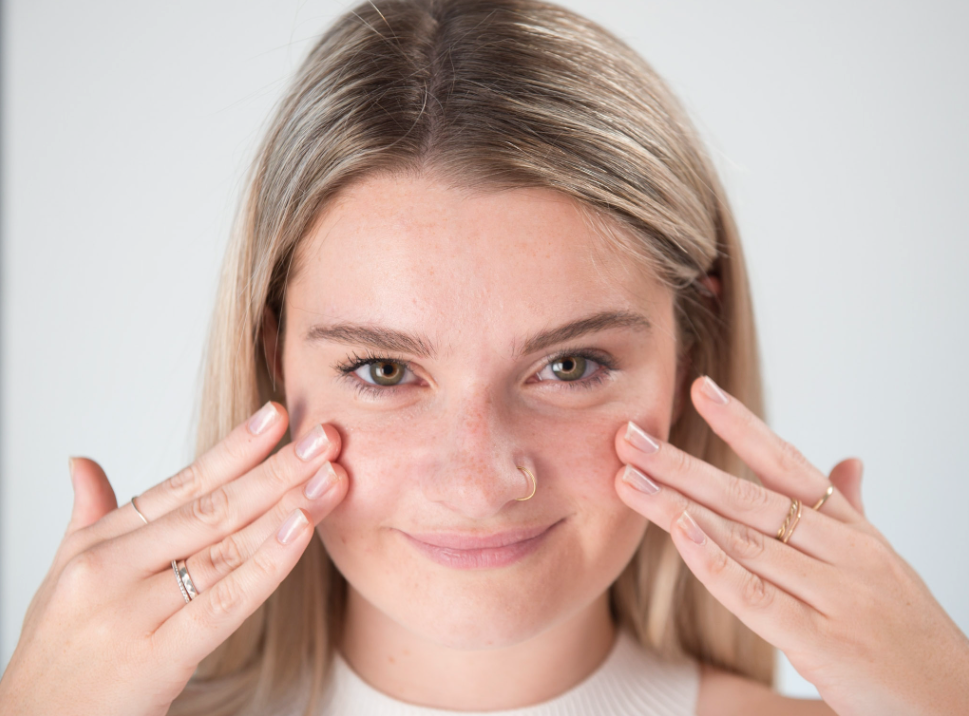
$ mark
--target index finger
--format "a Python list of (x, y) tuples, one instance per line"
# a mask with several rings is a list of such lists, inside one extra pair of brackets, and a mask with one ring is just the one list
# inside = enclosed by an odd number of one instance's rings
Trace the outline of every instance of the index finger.
[[(222, 440), (180, 471), (137, 497), (137, 506), (149, 523), (209, 492), (247, 473), (265, 460), (283, 436), (288, 424), (288, 415), (285, 408), (277, 402), (269, 401), (244, 421), (240, 423)], [(112, 537), (144, 525), (129, 502), (106, 517), (102, 540)], [(332, 426), (323, 425), (330, 443), (328, 450), (332, 457), (339, 453), (340, 435)]]

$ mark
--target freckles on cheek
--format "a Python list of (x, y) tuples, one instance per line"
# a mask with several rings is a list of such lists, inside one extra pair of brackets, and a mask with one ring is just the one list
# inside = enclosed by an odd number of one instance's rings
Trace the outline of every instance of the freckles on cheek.
[(594, 418), (558, 420), (544, 426), (541, 453), (558, 479), (562, 481), (559, 486), (566, 492), (582, 499), (592, 499), (596, 502), (618, 500), (613, 484), (613, 477), (622, 465), (614, 448), (614, 436), (623, 420), (614, 416), (599, 415)]

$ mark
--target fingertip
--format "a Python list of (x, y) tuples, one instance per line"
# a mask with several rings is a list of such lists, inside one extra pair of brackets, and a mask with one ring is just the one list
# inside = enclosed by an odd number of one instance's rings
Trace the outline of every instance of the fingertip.
[(321, 426), (326, 435), (328, 443), (325, 451), (328, 460), (332, 460), (339, 455), (342, 449), (342, 436), (336, 426), (331, 423), (322, 423)]
[(278, 427), (280, 423), (285, 424), (286, 413), (284, 407), (275, 401), (270, 400), (253, 413), (246, 421), (246, 427), (249, 433), (254, 436), (258, 436), (271, 431), (274, 426)]
[(310, 517), (306, 511), (301, 508), (297, 507), (293, 511), (277, 532), (277, 539), (281, 544), (286, 545), (290, 544), (296, 540), (306, 529), (311, 523)]
[(686, 509), (684, 510), (676, 521), (676, 526), (681, 535), (685, 536), (693, 545), (703, 545), (706, 541), (706, 534)]

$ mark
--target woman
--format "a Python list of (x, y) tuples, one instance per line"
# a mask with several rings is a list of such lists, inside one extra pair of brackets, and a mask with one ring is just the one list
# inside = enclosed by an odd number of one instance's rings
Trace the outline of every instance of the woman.
[[(760, 422), (759, 376), (749, 298), (740, 245), (724, 195), (693, 131), (668, 89), (634, 53), (595, 25), (554, 6), (522, 1), (385, 1), (360, 6), (337, 22), (308, 56), (274, 118), (259, 154), (227, 260), (210, 345), (196, 463), (121, 507), (96, 462), (74, 460), (75, 510), (60, 550), (26, 617), (21, 640), (0, 685), (4, 708), (14, 713), (428, 713), (511, 710), (521, 714), (612, 713), (955, 713), (969, 698), (969, 642), (861, 512), (858, 461), (844, 461), (827, 478)], [(825, 703), (788, 701), (770, 691), (775, 646), (817, 687)]]

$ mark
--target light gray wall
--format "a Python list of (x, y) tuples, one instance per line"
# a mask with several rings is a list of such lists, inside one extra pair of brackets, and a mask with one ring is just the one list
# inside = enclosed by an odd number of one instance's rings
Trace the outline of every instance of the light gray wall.
[[(965, 43), (969, 6), (959, 2), (757, 2), (750, 0), (577, 1), (565, 3), (610, 27), (645, 55), (684, 99), (708, 138), (738, 213), (753, 279), (772, 425), (825, 470), (848, 454), (866, 459), (865, 499), (870, 518), (915, 567), (964, 631), (969, 631), (969, 554), (964, 531), (969, 488), (964, 449), (969, 384), (963, 358), (969, 348), (969, 245), (964, 220), (969, 184), (969, 43)], [(2, 459), (0, 477), (0, 666), (10, 658), (28, 602), (45, 573), (69, 517), (72, 497), (66, 466), (67, 455), (93, 455), (105, 466), (122, 504), (189, 460), (197, 371), (220, 258), (243, 169), (270, 109), (312, 38), (349, 3), (294, 0), (165, 2), (8, 0), (3, 29)], [(812, 689), (785, 666), (781, 689), (808, 695)]]

